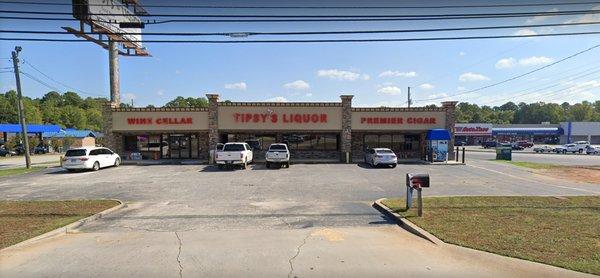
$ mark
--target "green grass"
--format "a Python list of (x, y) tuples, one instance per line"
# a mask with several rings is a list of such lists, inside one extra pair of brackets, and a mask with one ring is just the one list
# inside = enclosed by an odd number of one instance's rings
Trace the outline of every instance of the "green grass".
[(549, 169), (557, 167), (561, 167), (562, 166), (552, 164), (542, 163), (527, 162), (519, 161), (508, 161), (496, 160), (498, 161), (508, 163), (516, 166), (534, 169)]
[(416, 209), (405, 210), (405, 199), (385, 199), (384, 204), (445, 242), (499, 254), (548, 264), (579, 271), (600, 275), (600, 195), (563, 198), (547, 197), (438, 197), (424, 198), (423, 217), (416, 217)]
[(0, 249), (34, 237), (63, 226), (115, 206), (120, 203), (113, 200), (75, 200), (73, 201), (0, 201)]
[(35, 166), (28, 169), (26, 168), (16, 168), (4, 169), (0, 169), (0, 177), (15, 175), (23, 174), (28, 173), (36, 172), (46, 168), (47, 167), (39, 167)]

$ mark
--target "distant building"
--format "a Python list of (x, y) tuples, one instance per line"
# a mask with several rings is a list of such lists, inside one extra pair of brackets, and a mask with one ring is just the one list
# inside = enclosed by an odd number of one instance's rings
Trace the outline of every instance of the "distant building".
[(96, 146), (96, 138), (99, 136), (94, 131), (88, 130), (64, 129), (57, 132), (46, 132), (42, 133), (42, 137), (46, 143), (50, 143), (53, 139), (63, 139), (67, 137), (73, 138), (73, 143), (69, 146), (63, 146), (65, 149), (77, 147), (88, 146)]
[(560, 143), (563, 144), (571, 143), (577, 141), (587, 141), (593, 144), (600, 144), (600, 122), (561, 122), (560, 125), (564, 132), (560, 137)]

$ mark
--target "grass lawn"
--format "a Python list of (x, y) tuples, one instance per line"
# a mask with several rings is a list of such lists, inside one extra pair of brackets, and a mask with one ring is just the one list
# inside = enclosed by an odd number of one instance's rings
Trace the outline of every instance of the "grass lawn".
[(113, 200), (74, 200), (72, 201), (0, 201), (0, 249), (17, 243), (55, 229), (115, 206), (120, 203)]
[[(405, 199), (385, 199), (384, 204), (445, 242), (504, 255), (548, 264), (579, 271), (600, 275), (600, 196), (582, 196), (561, 198), (549, 197), (432, 197), (423, 199), (423, 217), (416, 217), (416, 208), (405, 211)], [(416, 206), (416, 201), (412, 203)]]
[(34, 166), (29, 169), (22, 167), (24, 168), (22, 168), (0, 169), (0, 177), (23, 174), (27, 173), (36, 172), (46, 168), (47, 167), (38, 167)]
[(556, 167), (560, 167), (562, 166), (558, 165), (543, 163), (526, 162), (520, 161), (512, 161), (498, 160), (494, 160), (497, 161), (508, 163), (517, 166), (534, 169), (551, 169)]

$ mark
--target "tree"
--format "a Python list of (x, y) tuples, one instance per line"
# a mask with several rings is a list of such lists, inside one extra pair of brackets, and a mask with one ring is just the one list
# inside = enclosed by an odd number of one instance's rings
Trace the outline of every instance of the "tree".
[(174, 99), (170, 101), (165, 104), (165, 107), (208, 107), (208, 101), (205, 97), (195, 98), (191, 97), (185, 98), (181, 96), (179, 96)]
[(63, 98), (61, 94), (55, 91), (52, 91), (47, 93), (42, 97), (41, 102), (42, 104), (47, 103), (55, 106), (59, 106), (62, 105), (62, 100)]
[(78, 107), (70, 106), (66, 106), (62, 108), (61, 115), (61, 120), (65, 127), (70, 128), (82, 129), (86, 128), (87, 118), (84, 111)]
[(65, 105), (68, 105), (77, 107), (81, 107), (83, 104), (83, 99), (76, 93), (68, 91), (69, 92), (65, 92), (62, 97), (64, 106)]
[(575, 104), (569, 108), (568, 113), (569, 117), (569, 121), (589, 121), (592, 119), (593, 113), (593, 109), (592, 105), (588, 102), (584, 101), (583, 103), (579, 103)]
[(87, 126), (86, 128), (92, 130), (97, 131), (102, 130), (103, 121), (102, 114), (99, 110), (95, 109), (88, 109), (90, 110), (86, 110)]

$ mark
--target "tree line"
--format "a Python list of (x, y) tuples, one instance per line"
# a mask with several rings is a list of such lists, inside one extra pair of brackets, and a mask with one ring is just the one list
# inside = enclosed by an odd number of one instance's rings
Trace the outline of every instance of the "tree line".
[[(522, 124), (538, 124), (544, 122), (557, 123), (567, 121), (600, 121), (600, 101), (590, 102), (584, 101), (580, 103), (570, 104), (566, 102), (561, 104), (538, 102), (529, 104), (508, 102), (499, 106), (482, 106), (465, 102), (459, 103), (456, 110), (457, 122), (464, 123)], [(25, 114), (28, 124), (55, 124), (66, 128), (87, 129), (95, 131), (102, 131), (102, 105), (109, 100), (105, 98), (95, 98), (89, 97), (83, 98), (74, 92), (66, 92), (62, 94), (54, 91), (50, 91), (40, 98), (24, 97)], [(13, 89), (3, 94), (0, 93), (0, 123), (18, 123), (17, 100), (17, 94)], [(179, 96), (166, 103), (164, 107), (208, 107), (208, 100), (204, 97), (196, 98)], [(131, 105), (122, 103), (121, 107), (131, 107)], [(149, 104), (148, 108), (155, 107)]]

